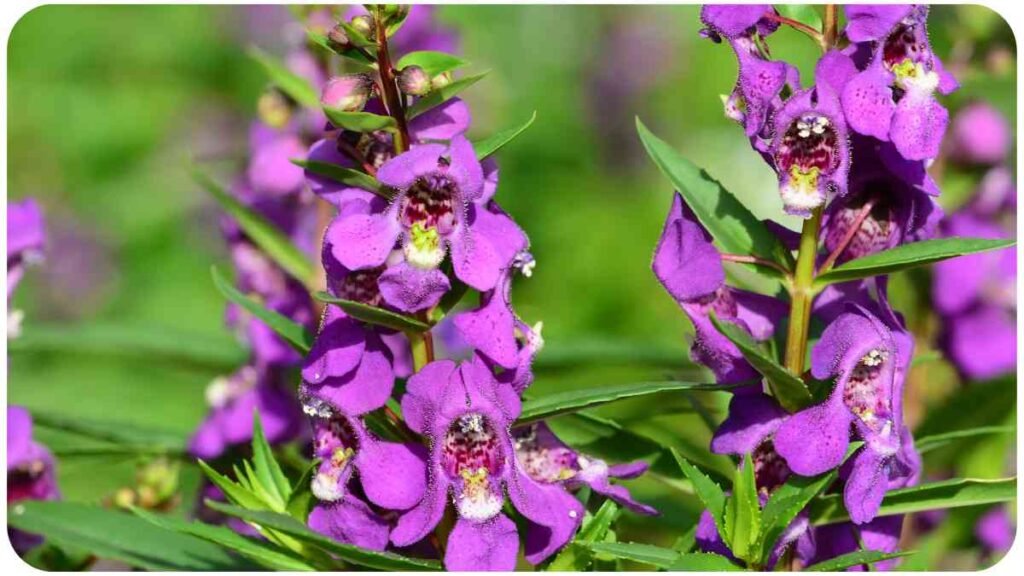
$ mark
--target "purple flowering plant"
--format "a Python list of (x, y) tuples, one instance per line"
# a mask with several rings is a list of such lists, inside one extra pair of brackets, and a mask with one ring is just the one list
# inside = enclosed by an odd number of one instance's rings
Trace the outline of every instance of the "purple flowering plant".
[[(246, 158), (227, 187), (199, 168), (194, 176), (223, 210), (219, 224), (234, 276), (212, 269), (213, 284), (229, 303), (223, 321), (246, 349), (244, 361), (206, 386), (207, 415), (175, 455), (198, 463), (204, 476), (192, 520), (160, 514), (174, 497), (178, 469), (160, 458), (140, 468), (138, 491), (122, 491), (107, 504), (124, 510), (104, 519), (157, 536), (151, 549), (113, 541), (101, 553), (138, 568), (438, 571), (617, 570), (639, 566), (685, 571), (894, 569), (910, 553), (899, 546), (909, 515), (996, 504), (974, 517), (973, 535), (987, 554), (1002, 553), (1012, 544), (1015, 477), (977, 481), (953, 466), (946, 477), (925, 477), (922, 456), (957, 439), (999, 432), (985, 426), (918, 433), (906, 406), (912, 366), (928, 353), (889, 290), (891, 275), (931, 267), (932, 303), (941, 323), (937, 348), (966, 381), (1003, 377), (1016, 367), (1014, 191), (1009, 150), (1012, 132), (996, 111), (976, 104), (950, 119), (944, 98), (960, 86), (930, 46), (926, 5), (706, 5), (700, 13), (703, 40), (729, 44), (739, 72), (722, 99), (726, 119), (739, 123), (753, 163), (764, 162), (775, 174), (778, 214), (800, 219), (800, 232), (756, 217), (739, 199), (636, 119), (639, 141), (674, 190), (651, 261), (652, 273), (694, 328), (690, 359), (708, 380), (602, 385), (544, 395), (533, 388), (535, 360), (544, 350), (543, 324), (516, 307), (514, 290), (536, 267), (527, 233), (504, 208), (497, 153), (532, 124), (537, 116), (485, 138), (471, 138), (472, 112), (461, 96), (487, 74), (466, 72), (457, 36), (434, 19), (433, 6), (392, 5), (297, 9), (304, 35), (289, 42), (282, 60), (254, 47), (250, 54), (269, 79), (248, 132)], [(728, 400), (723, 419), (705, 415), (712, 430), (706, 459), (694, 457), (591, 409), (629, 398), (707, 391)], [(33, 416), (20, 407), (8, 407), (8, 504), (20, 510), (60, 499), (55, 454), (33, 438)], [(643, 477), (660, 481), (700, 503), (700, 512), (674, 542), (621, 542), (629, 523), (649, 522), (669, 509), (628, 482)], [(44, 246), (43, 217), (34, 201), (8, 205), (8, 296)], [(952, 214), (944, 213), (935, 167), (946, 162), (984, 168), (977, 194)], [(803, 33), (818, 58), (811, 77), (772, 55), (769, 42), (784, 27)], [(41, 545), (37, 532), (61, 543), (67, 531), (34, 523), (29, 514), (8, 532), (19, 555)], [(20, 312), (8, 315), (9, 339), (19, 336)], [(190, 558), (163, 563), (163, 545)], [(715, 457), (726, 463), (727, 474), (705, 464)]]

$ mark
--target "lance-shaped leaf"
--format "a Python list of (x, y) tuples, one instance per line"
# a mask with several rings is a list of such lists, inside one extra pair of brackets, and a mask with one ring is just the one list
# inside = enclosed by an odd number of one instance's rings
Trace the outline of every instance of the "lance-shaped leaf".
[(1016, 243), (1013, 239), (993, 239), (952, 237), (915, 242), (898, 246), (894, 248), (851, 260), (821, 274), (814, 281), (815, 288), (820, 289), (830, 284), (883, 275), (930, 264), (955, 257), (1010, 247)]
[[(775, 235), (740, 202), (717, 181), (681, 155), (666, 142), (656, 136), (637, 118), (636, 123), (639, 136), (649, 155), (660, 170), (685, 198), (687, 204), (724, 252), (743, 255), (751, 255), (774, 261), (787, 269), (792, 269), (793, 263), (792, 255)], [(756, 268), (760, 273), (771, 269)]]
[(517, 137), (533, 124), (536, 118), (536, 111), (534, 111), (529, 118), (523, 123), (517, 126), (500, 131), (486, 138), (473, 143), (474, 150), (478, 159), (482, 160), (496, 152)]
[(319, 104), (319, 94), (317, 89), (304, 78), (292, 72), (280, 61), (255, 47), (251, 47), (248, 52), (253, 59), (261, 65), (271, 82), (289, 97), (303, 106), (316, 108)]
[(342, 21), (338, 23), (344, 30), (349, 41), (353, 45), (362, 48), (368, 53), (375, 57), (377, 53), (377, 45), (375, 41), (368, 38), (352, 26), (351, 23)]
[(352, 112), (324, 105), (323, 110), (328, 119), (334, 126), (355, 132), (366, 133), (381, 130), (393, 131), (397, 129), (397, 123), (391, 116), (375, 114), (367, 112)]
[(234, 481), (221, 474), (208, 465), (200, 458), (197, 462), (199, 466), (213, 484), (217, 486), (225, 495), (231, 501), (247, 508), (258, 509), (263, 509), (268, 506), (261, 495), (250, 485), (246, 476), (235, 466), (235, 474), (238, 481)]
[(604, 542), (594, 542), (587, 545), (593, 552), (607, 555), (617, 558), (650, 565), (660, 569), (670, 569), (680, 557), (680, 552), (675, 550), (646, 544), (634, 543)]
[(411, 119), (441, 104), (454, 97), (480, 80), (490, 72), (486, 71), (479, 74), (464, 77), (454, 81), (440, 88), (434, 90), (425, 96), (419, 99), (407, 109), (407, 117)]
[(548, 571), (582, 571), (587, 569), (594, 560), (594, 552), (591, 548), (591, 544), (604, 540), (611, 526), (619, 511), (618, 506), (611, 500), (606, 500), (598, 511), (585, 522), (574, 540), (558, 554), (548, 567)]
[(841, 555), (807, 567), (804, 571), (837, 572), (856, 566), (868, 566), (876, 562), (908, 556), (916, 552), (910, 551), (888, 553), (870, 550), (860, 550), (853, 552)]
[(349, 66), (354, 68), (353, 72), (375, 72), (377, 68), (375, 60), (368, 58), (366, 54), (362, 51), (351, 49), (345, 49), (337, 50), (329, 41), (327, 36), (321, 33), (311, 30), (307, 30), (307, 40), (312, 44), (321, 48), (329, 53), (337, 54), (347, 59), (346, 66), (347, 71)]
[(349, 563), (377, 570), (394, 571), (435, 571), (440, 569), (440, 565), (434, 561), (415, 559), (388, 552), (377, 552), (338, 542), (311, 530), (304, 524), (289, 516), (269, 511), (250, 510), (214, 501), (206, 500), (208, 506), (227, 515), (237, 517), (266, 529), (285, 534), (333, 555)]
[(981, 436), (1001, 434), (1013, 434), (1016, 430), (1016, 426), (1008, 426), (985, 426), (960, 430), (956, 430), (915, 439), (915, 447), (919, 454), (923, 454), (942, 447), (961, 439), (973, 438)]
[(734, 475), (732, 495), (727, 500), (725, 512), (725, 525), (728, 536), (726, 540), (730, 549), (737, 558), (749, 561), (756, 553), (755, 546), (759, 537), (761, 528), (761, 512), (759, 504), (753, 464), (750, 455), (746, 454), (742, 466), (737, 469)]
[(663, 382), (645, 382), (578, 389), (529, 399), (523, 403), (522, 413), (517, 423), (522, 424), (550, 418), (557, 415), (594, 407), (619, 400), (670, 391), (694, 390), (703, 391), (719, 391), (733, 389), (738, 385), (725, 385), (670, 381)]
[(774, 4), (775, 9), (783, 16), (807, 25), (815, 30), (821, 30), (823, 25), (821, 16), (815, 7), (807, 4)]
[(314, 267), (312, 262), (284, 233), (265, 218), (240, 202), (203, 172), (195, 170), (192, 177), (213, 196), (224, 210), (232, 217), (247, 236), (273, 261), (293, 277), (305, 284), (313, 277)]
[(349, 186), (363, 189), (380, 195), (386, 198), (392, 198), (382, 188), (381, 183), (373, 177), (363, 172), (328, 162), (312, 161), (297, 159), (291, 159), (292, 163), (310, 172)]
[(814, 477), (806, 477), (793, 474), (786, 482), (772, 493), (763, 510), (761, 536), (757, 544), (757, 559), (761, 566), (765, 564), (785, 531), (803, 509), (817, 496), (831, 485), (837, 474), (837, 469)]
[[(890, 491), (884, 498), (877, 515), (881, 517), (933, 510), (992, 504), (1011, 501), (1016, 498), (1016, 477), (992, 480), (970, 479), (953, 479)], [(816, 525), (829, 524), (846, 521), (849, 517), (842, 502), (842, 495), (837, 494), (821, 497), (811, 505), (811, 522)]]
[(317, 300), (330, 304), (336, 305), (351, 317), (366, 323), (382, 326), (402, 331), (424, 332), (430, 329), (429, 325), (413, 317), (354, 301), (337, 298), (322, 291), (315, 294)]
[(395, 66), (396, 69), (401, 70), (409, 66), (418, 66), (424, 70), (428, 76), (432, 77), (469, 65), (469, 62), (456, 56), (447, 53), (436, 51), (415, 51), (406, 54), (400, 58)]
[(267, 308), (237, 290), (231, 283), (227, 281), (215, 266), (210, 268), (213, 281), (217, 289), (229, 300), (237, 304), (264, 323), (292, 345), (296, 350), (304, 354), (310, 350), (314, 339), (313, 335), (304, 327), (285, 316)]
[(712, 312), (711, 319), (715, 327), (738, 348), (748, 362), (759, 372), (765, 376), (772, 394), (787, 411), (795, 412), (811, 404), (813, 398), (805, 383), (799, 378), (766, 354), (749, 333), (737, 325), (718, 319)]
[(695, 492), (712, 517), (719, 534), (724, 542), (730, 541), (726, 519), (726, 496), (721, 487), (713, 481), (702, 471), (683, 458), (676, 450), (672, 449), (671, 451), (679, 467), (692, 484)]
[(309, 513), (313, 506), (315, 500), (311, 490), (311, 482), (320, 464), (320, 459), (314, 459), (306, 468), (296, 482), (288, 501), (286, 505), (286, 510), (291, 516), (304, 523), (307, 522)]
[(110, 509), (73, 502), (27, 500), (11, 504), (8, 511), (8, 526), (40, 535), (61, 546), (88, 551), (101, 558), (116, 560), (137, 568), (156, 571), (245, 571), (257, 568), (250, 561), (235, 557), (223, 548), (192, 536), (161, 528), (130, 514)]
[(257, 478), (264, 487), (274, 498), (278, 506), (274, 509), (283, 510), (291, 495), (292, 488), (274, 456), (271, 448), (264, 435), (258, 410), (254, 410), (253, 419), (253, 437), (251, 443), (253, 455), (253, 469)]
[(188, 440), (187, 436), (174, 431), (115, 420), (85, 418), (67, 414), (31, 409), (34, 425), (42, 427), (83, 436), (91, 439), (112, 443), (123, 448), (140, 450), (145, 449), (170, 454), (181, 454), (185, 452)]
[(731, 561), (727, 557), (712, 553), (692, 552), (681, 554), (675, 563), (669, 567), (669, 571), (721, 572), (740, 571), (745, 570)]
[(248, 538), (225, 526), (219, 526), (197, 522), (187, 522), (178, 518), (153, 513), (134, 507), (131, 511), (144, 520), (163, 529), (196, 537), (228, 549), (257, 563), (271, 570), (290, 571), (315, 571), (315, 568), (288, 550), (271, 545), (268, 541)]

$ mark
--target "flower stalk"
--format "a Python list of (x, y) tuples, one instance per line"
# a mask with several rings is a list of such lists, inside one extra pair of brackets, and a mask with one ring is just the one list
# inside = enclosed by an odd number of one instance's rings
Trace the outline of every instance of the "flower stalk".
[(792, 285), (791, 295), (792, 299), (785, 353), (785, 367), (798, 376), (803, 373), (806, 354), (811, 307), (814, 295), (813, 288), (815, 262), (822, 217), (822, 208), (812, 210), (812, 216), (804, 221), (800, 239), (798, 254)]
[(396, 153), (402, 153), (408, 150), (410, 145), (409, 131), (402, 98), (398, 89), (397, 80), (388, 49), (387, 31), (383, 11), (383, 5), (377, 5), (374, 21), (376, 28), (377, 60), (384, 104), (390, 116), (394, 118), (398, 126), (397, 131), (394, 136), (394, 144)]

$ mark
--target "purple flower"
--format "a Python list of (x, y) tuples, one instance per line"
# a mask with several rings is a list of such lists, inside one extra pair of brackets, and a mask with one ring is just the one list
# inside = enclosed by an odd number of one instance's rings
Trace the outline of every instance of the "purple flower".
[(500, 271), (509, 263), (501, 261), (498, 248), (501, 238), (489, 237), (490, 230), (476, 225), (476, 213), (490, 199), (485, 191), (483, 170), (468, 140), (457, 135), (448, 147), (437, 144), (428, 144), (414, 148), (386, 162), (377, 173), (380, 182), (396, 191), (395, 199), (384, 212), (375, 214), (341, 214), (326, 231), (334, 257), (351, 271), (372, 268), (385, 264), (396, 243), (400, 243), (405, 260), (403, 272), (408, 282), (421, 282), (424, 276), (434, 276), (450, 249), (455, 276), (478, 291), (489, 291), (496, 285)]
[(744, 328), (757, 340), (762, 341), (771, 337), (775, 323), (787, 313), (787, 306), (779, 300), (725, 286), (725, 275), (720, 254), (711, 242), (711, 237), (676, 193), (654, 256), (652, 267), (657, 278), (692, 321), (695, 329), (695, 338), (691, 351), (693, 360), (707, 366), (714, 372), (719, 383), (734, 383), (760, 377), (758, 372), (746, 362), (739, 350), (712, 325), (709, 315), (712, 311), (722, 320), (734, 323)]
[(1008, 551), (1013, 543), (1015, 535), (1015, 527), (1010, 517), (1009, 510), (1004, 506), (997, 506), (985, 513), (977, 522), (974, 530), (975, 536), (988, 554), (1004, 553)]
[(948, 113), (934, 98), (935, 90), (947, 95), (958, 87), (955, 79), (945, 71), (940, 60), (932, 52), (926, 29), (928, 7), (919, 5), (895, 5), (885, 6), (851, 5), (846, 7), (848, 23), (846, 33), (851, 42), (870, 44), (871, 54), (868, 65), (846, 84), (842, 93), (842, 105), (851, 128), (856, 132), (894, 143), (900, 154), (911, 160), (924, 160), (937, 156), (948, 121)]
[(520, 399), (510, 385), (498, 383), (482, 360), (476, 358), (458, 365), (448, 360), (433, 361), (409, 379), (406, 393), (402, 401), (403, 414), (410, 428), (428, 438), (431, 444), (428, 466), (429, 481), (421, 501), (400, 518), (391, 535), (392, 543), (402, 548), (423, 539), (442, 519), (450, 491), (457, 515), (456, 524), (448, 539), (444, 565), (451, 570), (511, 570), (515, 566), (519, 540), (516, 526), (502, 511), (506, 491), (512, 504), (529, 522), (525, 543), (526, 559), (535, 565), (550, 556), (570, 539), (582, 520), (583, 507), (560, 486), (541, 484), (532, 479), (518, 462), (509, 428), (520, 412)]
[(950, 145), (951, 156), (961, 162), (968, 164), (997, 164), (1005, 160), (1012, 146), (1013, 133), (1007, 119), (997, 110), (986, 102), (975, 102), (960, 110), (954, 119), (951, 132)]
[(907, 161), (898, 156), (892, 144), (858, 136), (852, 139), (853, 158), (859, 168), (850, 177), (848, 194), (831, 202), (825, 209), (821, 236), (827, 252), (833, 252), (848, 235), (853, 226), (857, 225), (856, 231), (836, 262), (841, 263), (902, 244), (932, 237), (944, 213), (935, 198), (938, 191), (919, 161)]
[(10, 300), (15, 289), (23, 276), (26, 265), (40, 259), (45, 243), (45, 229), (42, 211), (34, 199), (29, 198), (21, 201), (8, 203), (7, 218), (7, 294), (9, 311), (8, 316), (8, 338), (14, 338), (20, 333), (21, 311), (10, 309)]
[(254, 412), (258, 411), (266, 438), (272, 444), (296, 439), (304, 434), (305, 425), (301, 410), (288, 384), (288, 375), (285, 369), (258, 368), (247, 364), (228, 377), (220, 377), (212, 381), (205, 392), (210, 411), (194, 433), (189, 444), (189, 452), (196, 457), (210, 460), (218, 457), (232, 447), (249, 442), (252, 438)]
[(302, 370), (304, 389), (308, 395), (351, 413), (360, 414), (382, 407), (391, 395), (395, 377), (391, 350), (374, 329), (346, 315), (337, 307), (329, 304), (325, 310), (323, 325), (311, 349), (305, 359)]
[[(966, 377), (973, 379), (988, 379), (1014, 370), (1016, 365), (1017, 337), (1016, 332), (1016, 247), (1010, 247), (1002, 250), (965, 256), (940, 262), (934, 268), (932, 297), (936, 310), (944, 319), (940, 340), (947, 356)], [(965, 210), (950, 217), (942, 224), (943, 236), (993, 238), (1005, 238), (1010, 236), (1003, 228), (987, 219)]]
[(356, 477), (367, 500), (382, 508), (394, 510), (408, 509), (416, 504), (425, 490), (425, 451), (422, 446), (380, 441), (368, 431), (360, 418), (367, 410), (349, 411), (307, 396), (303, 405), (312, 418), (314, 433), (314, 456), (322, 460), (311, 484), (311, 489), (318, 502), (311, 512), (308, 520), (310, 527), (339, 541), (375, 550), (385, 550), (390, 536), (390, 521), (375, 511), (359, 496), (351, 491)]
[(902, 420), (902, 391), (913, 349), (913, 338), (899, 326), (894, 317), (883, 321), (861, 306), (851, 304), (847, 311), (830, 323), (812, 352), (812, 375), (821, 381), (835, 376), (835, 388), (823, 403), (807, 408), (787, 418), (775, 433), (774, 446), (793, 472), (806, 476), (821, 474), (840, 465), (845, 458), (852, 425), (865, 444), (852, 458), (844, 495), (845, 505), (854, 523), (862, 524), (873, 519), (887, 490), (906, 482), (911, 461), (915, 456)]
[[(811, 565), (862, 549), (887, 553), (897, 552), (903, 523), (904, 516), (886, 516), (858, 525), (847, 522), (817, 527), (810, 530), (797, 541), (797, 555), (805, 566)], [(884, 571), (891, 571), (900, 563), (899, 558), (870, 564), (873, 570)], [(864, 571), (864, 566), (860, 565), (846, 569), (848, 571)]]
[(640, 461), (623, 464), (610, 465), (603, 460), (579, 453), (560, 440), (543, 421), (533, 424), (517, 427), (512, 430), (516, 454), (519, 464), (533, 480), (545, 484), (562, 484), (571, 490), (588, 486), (595, 492), (607, 497), (639, 514), (648, 515), (657, 515), (658, 511), (652, 507), (635, 501), (625, 487), (611, 483), (610, 479), (629, 479), (638, 477), (648, 470), (647, 462)]
[(778, 112), (773, 119), (774, 137), (771, 147), (771, 153), (779, 179), (780, 193), (786, 213), (809, 218), (812, 210), (821, 206), (833, 195), (846, 195), (850, 160), (850, 153), (846, 125), (837, 95), (827, 82), (819, 82), (816, 87), (795, 93)]
[[(48, 450), (32, 438), (32, 417), (26, 409), (16, 406), (7, 406), (7, 503), (9, 508), (22, 500), (55, 500), (61, 497), (57, 486), (54, 459)], [(8, 534), (13, 545), (18, 554), (23, 554), (43, 541), (39, 536), (8, 528)]]

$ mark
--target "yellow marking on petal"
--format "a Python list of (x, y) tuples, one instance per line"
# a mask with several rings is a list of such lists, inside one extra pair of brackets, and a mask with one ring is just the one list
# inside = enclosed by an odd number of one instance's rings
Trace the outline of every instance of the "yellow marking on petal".
[(354, 456), (354, 450), (349, 447), (344, 448), (338, 448), (333, 451), (331, 458), (332, 465), (339, 467), (345, 464), (350, 458)]
[(811, 195), (817, 193), (820, 169), (814, 166), (805, 172), (796, 164), (790, 167), (790, 184), (796, 190), (804, 194)]
[(434, 269), (439, 265), (444, 256), (444, 252), (441, 248), (441, 238), (436, 228), (432, 227), (425, 227), (421, 222), (415, 222), (409, 230), (409, 238), (404, 247), (407, 261), (412, 265), (424, 269)]

